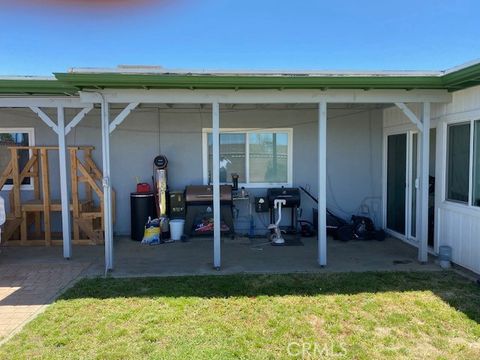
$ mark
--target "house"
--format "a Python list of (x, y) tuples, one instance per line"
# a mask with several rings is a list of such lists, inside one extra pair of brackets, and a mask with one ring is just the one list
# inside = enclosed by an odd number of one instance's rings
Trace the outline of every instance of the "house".
[[(445, 71), (302, 72), (282, 71), (201, 71), (169, 70), (159, 67), (137, 67), (123, 66), (113, 69), (75, 69), (46, 78), (24, 77), (5, 77), (0, 79), (0, 173), (10, 163), (12, 143), (22, 147), (55, 146), (56, 150), (49, 156), (51, 197), (61, 199), (56, 205), (37, 204), (42, 211), (53, 212), (51, 226), (61, 231), (64, 258), (72, 257), (72, 234), (79, 225), (72, 214), (71, 197), (87, 196), (86, 191), (72, 192), (72, 151), (86, 150), (101, 170), (101, 186), (81, 175), (79, 180), (89, 182), (100, 197), (107, 269), (114, 269), (113, 237), (130, 233), (130, 193), (135, 190), (136, 179), (150, 183), (153, 157), (161, 153), (169, 159), (168, 178), (170, 189), (182, 190), (188, 185), (213, 183), (213, 217), (220, 218), (220, 183), (230, 180), (231, 173), (238, 173), (240, 184), (253, 195), (263, 195), (268, 187), (307, 187), (318, 199), (318, 265), (328, 265), (326, 222), (326, 207), (345, 218), (357, 213), (367, 214), (388, 233), (418, 248), (418, 261), (425, 262), (429, 253), (437, 254), (441, 245), (451, 245), (454, 262), (480, 274), (480, 62), (473, 62)], [(22, 201), (35, 198), (35, 192), (44, 182), (35, 179), (30, 171), (18, 180), (5, 181), (1, 193), (10, 207), (16, 191)], [(215, 221), (213, 247), (214, 267), (221, 267), (220, 221)], [(251, 231), (249, 219), (239, 217), (235, 224), (237, 231)], [(264, 232), (269, 220), (257, 216), (254, 225), (256, 233)], [(304, 200), (303, 217), (311, 219), (314, 204)], [(27, 165), (30, 150), (18, 154), (20, 164)], [(19, 227), (28, 227), (21, 219), (21, 207), (15, 206)], [(112, 206), (113, 187), (116, 195)]]

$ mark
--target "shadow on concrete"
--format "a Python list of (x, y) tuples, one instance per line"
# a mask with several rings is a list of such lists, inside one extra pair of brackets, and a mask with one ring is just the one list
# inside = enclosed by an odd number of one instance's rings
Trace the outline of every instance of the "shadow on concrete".
[(58, 295), (60, 291), (81, 275), (84, 271), (90, 267), (93, 261), (99, 258), (101, 248), (95, 247), (74, 248), (75, 259), (69, 260), (63, 259), (62, 247), (51, 247), (2, 247), (0, 254), (0, 310), (4, 307), (31, 305), (43, 305), (51, 303)]

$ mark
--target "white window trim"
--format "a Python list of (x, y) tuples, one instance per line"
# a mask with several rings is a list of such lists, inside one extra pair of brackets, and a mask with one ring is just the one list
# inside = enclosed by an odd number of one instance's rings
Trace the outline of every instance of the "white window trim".
[[(444, 169), (443, 180), (445, 185), (443, 190), (442, 199), (444, 204), (458, 209), (462, 208), (466, 208), (477, 211), (480, 211), (480, 207), (473, 204), (473, 187), (474, 147), (474, 136), (475, 122), (480, 122), (480, 118), (473, 118), (465, 119), (461, 118), (446, 122), (444, 137), (445, 150), (443, 155)], [(469, 153), (469, 184), (468, 201), (466, 202), (458, 201), (447, 198), (448, 190), (448, 131), (450, 126), (461, 125), (464, 124), (470, 124)]]
[[(0, 133), (27, 133), (29, 136), (29, 146), (35, 146), (35, 133), (34, 128), (30, 127), (3, 127), (5, 128), (0, 128)], [(26, 190), (30, 191), (34, 190), (33, 180), (34, 179), (30, 178), (30, 184), (25, 184), (20, 186), (20, 190)], [(7, 184), (3, 186), (3, 187), (0, 191), (8, 191), (12, 190), (13, 186), (14, 185)], [(31, 155), (31, 151), (29, 151), (30, 153), (30, 157)], [(1, 172), (4, 169), (0, 169)]]
[[(254, 189), (255, 188), (271, 188), (284, 186), (287, 187), (291, 187), (293, 183), (293, 128), (220, 128), (220, 135), (222, 132), (237, 133), (246, 133), (246, 152), (245, 154), (247, 163), (245, 171), (247, 180), (249, 177), (249, 168), (248, 164), (249, 154), (249, 133), (270, 133), (279, 132), (288, 134), (288, 146), (287, 177), (287, 182), (283, 183), (251, 183), (247, 182), (239, 183), (239, 187)], [(208, 134), (212, 132), (212, 128), (202, 128), (202, 147), (203, 179), (204, 185), (208, 185)], [(221, 184), (232, 184), (227, 182)]]

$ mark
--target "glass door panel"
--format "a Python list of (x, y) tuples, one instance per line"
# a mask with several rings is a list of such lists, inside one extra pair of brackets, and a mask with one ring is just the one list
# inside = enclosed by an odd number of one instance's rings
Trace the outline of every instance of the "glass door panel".
[(387, 228), (405, 236), (406, 232), (406, 197), (407, 151), (407, 134), (399, 134), (397, 135), (391, 135), (387, 137), (387, 207), (386, 212)]
[(411, 168), (411, 177), (410, 182), (412, 190), (411, 193), (411, 220), (410, 233), (411, 237), (416, 237), (416, 232), (417, 198), (417, 182), (416, 180), (418, 176), (418, 136), (417, 132), (412, 134)]

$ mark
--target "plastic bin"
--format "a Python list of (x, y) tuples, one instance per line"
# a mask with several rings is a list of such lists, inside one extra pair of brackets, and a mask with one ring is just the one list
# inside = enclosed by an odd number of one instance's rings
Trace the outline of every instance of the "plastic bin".
[(155, 197), (154, 193), (131, 193), (130, 197), (131, 209), (131, 240), (142, 241), (144, 233), (144, 228), (147, 221), (150, 216), (153, 219), (157, 217), (156, 212)]
[(174, 220), (170, 220), (170, 234), (171, 240), (177, 241), (181, 240), (182, 237), (184, 233), (184, 229), (185, 221), (184, 219), (172, 219)]
[(438, 257), (440, 266), (444, 269), (447, 269), (451, 267), (452, 249), (450, 246), (440, 246), (439, 248), (439, 252)]

